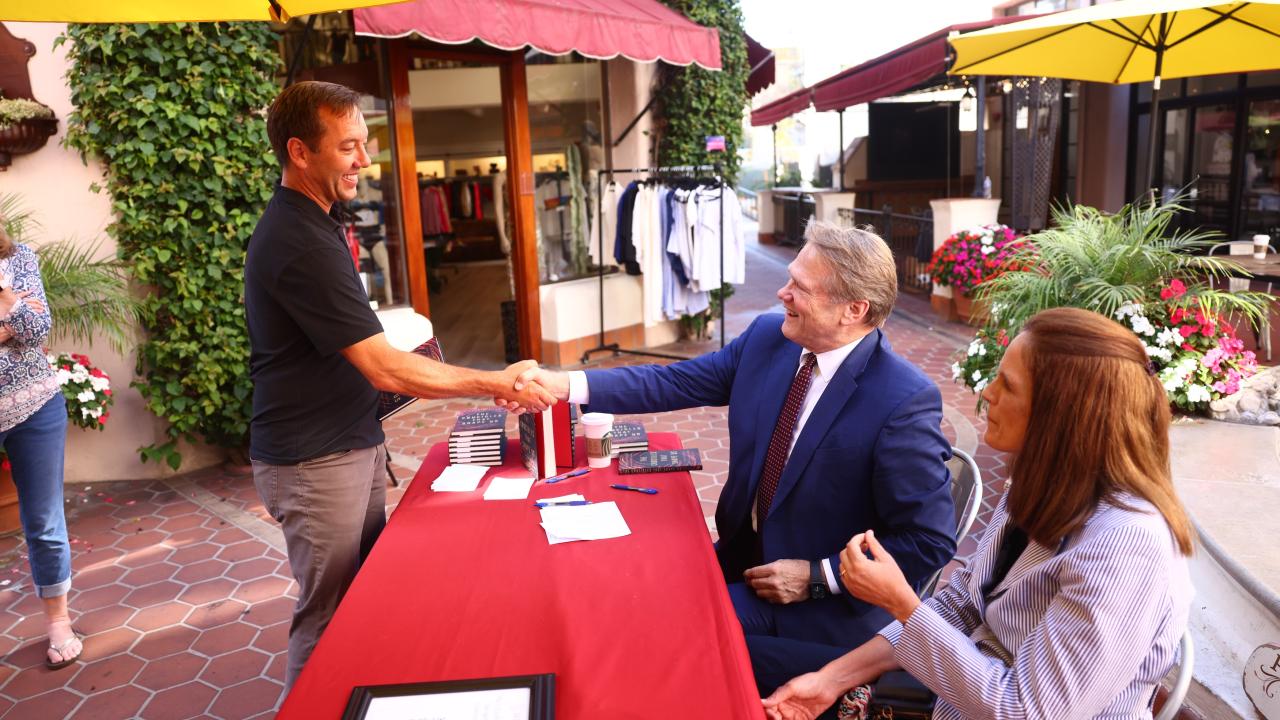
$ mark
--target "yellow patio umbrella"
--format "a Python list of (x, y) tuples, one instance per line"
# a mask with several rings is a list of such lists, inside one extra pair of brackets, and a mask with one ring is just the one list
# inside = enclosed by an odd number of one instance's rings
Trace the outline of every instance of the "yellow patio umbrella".
[[(1280, 0), (1261, 0), (1253, 2), (1212, 2), (1204, 0), (1119, 0), (1109, 3), (1046, 15), (986, 30), (951, 37), (949, 41), (955, 55), (950, 74), (1039, 76), (1118, 84), (1151, 81), (1153, 85), (1151, 117), (1158, 120), (1160, 79), (1280, 69)], [(1154, 176), (1156, 131), (1149, 132), (1148, 179)]]
[(269, 21), (284, 22), (292, 17), (398, 3), (406, 0), (5, 0), (0, 6), (0, 21), (108, 23), (163, 22)]

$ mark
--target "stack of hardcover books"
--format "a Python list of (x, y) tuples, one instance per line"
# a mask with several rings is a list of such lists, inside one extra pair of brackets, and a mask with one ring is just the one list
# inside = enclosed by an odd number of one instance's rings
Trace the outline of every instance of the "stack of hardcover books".
[(649, 447), (647, 433), (643, 425), (638, 422), (615, 422), (611, 432), (611, 455), (616, 458), (623, 453), (646, 451)]
[(451, 464), (464, 464), (494, 466), (501, 465), (504, 459), (507, 443), (505, 426), (507, 410), (493, 408), (462, 411), (458, 416), (449, 438), (449, 460)]

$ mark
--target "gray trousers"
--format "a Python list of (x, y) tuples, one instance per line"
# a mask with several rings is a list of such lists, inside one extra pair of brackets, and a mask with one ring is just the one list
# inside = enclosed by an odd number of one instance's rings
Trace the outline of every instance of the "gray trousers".
[(324, 455), (295, 465), (272, 465), (256, 461), (252, 463), (256, 488), (268, 512), (283, 528), (291, 570), (300, 589), (289, 633), (286, 691), (292, 686), (386, 522), (385, 495), (387, 480), (385, 445)]

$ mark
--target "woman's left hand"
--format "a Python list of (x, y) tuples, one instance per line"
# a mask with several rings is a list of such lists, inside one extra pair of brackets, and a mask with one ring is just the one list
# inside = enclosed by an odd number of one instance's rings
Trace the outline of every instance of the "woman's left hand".
[[(905, 623), (920, 601), (892, 557), (877, 541), (872, 530), (853, 536), (841, 554), (840, 575), (846, 589), (855, 597), (887, 610), (898, 620)], [(871, 559), (866, 556), (867, 552), (871, 553)]]

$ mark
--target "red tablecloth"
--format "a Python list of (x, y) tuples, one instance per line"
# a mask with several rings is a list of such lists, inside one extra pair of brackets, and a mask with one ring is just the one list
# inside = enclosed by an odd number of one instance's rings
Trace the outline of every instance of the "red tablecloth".
[[(625, 476), (622, 481), (661, 489), (653, 496), (608, 488), (620, 479), (613, 467), (552, 485), (536, 484), (526, 501), (482, 501), (487, 478), (476, 493), (435, 493), (429, 485), (448, 461), (444, 444), (433, 447), (277, 716), (309, 720), (339, 718), (354, 686), (555, 673), (556, 717), (562, 719), (763, 718), (742, 634), (717, 565), (700, 504), (687, 472)], [(532, 500), (578, 492), (595, 501), (615, 500), (633, 534), (620, 538), (549, 546)], [(650, 443), (656, 450), (680, 447), (677, 435), (654, 433)], [(519, 467), (519, 442), (512, 440), (506, 469)]]

